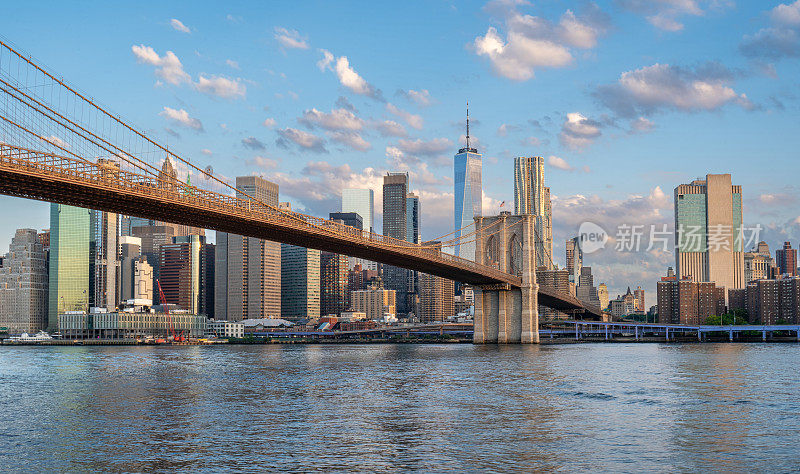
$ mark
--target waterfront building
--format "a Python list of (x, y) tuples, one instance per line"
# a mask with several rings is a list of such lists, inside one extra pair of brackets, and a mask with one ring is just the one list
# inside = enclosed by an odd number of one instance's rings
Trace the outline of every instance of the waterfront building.
[(791, 243), (787, 241), (784, 244), (782, 249), (777, 249), (775, 253), (776, 253), (775, 261), (781, 275), (797, 276), (798, 263), (797, 256), (797, 249), (792, 249)]
[(740, 185), (731, 185), (731, 174), (708, 174), (705, 179), (697, 179), (688, 184), (682, 184), (674, 189), (675, 217), (676, 269), (679, 279), (690, 279), (697, 282), (712, 282), (721, 287), (738, 289), (745, 287), (744, 274), (744, 261), (742, 235), (742, 191)]
[(68, 311), (88, 311), (89, 301), (90, 213), (88, 209), (53, 203), (51, 204), (50, 223), (49, 291), (48, 306), (48, 332), (58, 331), (58, 313)]
[(676, 274), (669, 274), (657, 282), (657, 294), (659, 323), (668, 324), (687, 324), (691, 325), (704, 324), (708, 317), (725, 314), (726, 310), (726, 292), (724, 287), (719, 287), (712, 282), (697, 282), (688, 277), (679, 278)]
[(605, 310), (609, 304), (609, 295), (606, 283), (599, 283), (597, 291), (601, 309)]
[[(219, 338), (243, 338), (245, 334), (245, 322), (243, 321), (238, 322), (223, 320), (208, 320), (206, 324), (206, 329), (205, 336), (211, 336)], [(280, 321), (274, 318), (272, 319), (265, 319), (262, 321)], [(255, 320), (244, 320), (247, 321), (257, 321)]]
[[(389, 173), (384, 176), (383, 189), (383, 235), (400, 240), (408, 240), (408, 200), (409, 178), (407, 173)], [(385, 265), (383, 269), (384, 285), (387, 289), (395, 291), (397, 299), (397, 315), (406, 316), (413, 308), (409, 307), (408, 287), (409, 283), (409, 270), (392, 266)]]
[(419, 295), (419, 311), (418, 316), (421, 323), (444, 322), (455, 315), (454, 302), (454, 281), (437, 276), (421, 273), (420, 272), (419, 279), (420, 290)]
[(201, 314), (208, 317), (210, 302), (208, 293), (213, 291), (213, 286), (208, 285), (209, 273), (214, 266), (214, 251), (213, 246), (208, 247), (203, 236), (192, 235), (181, 237), (173, 237), (173, 243), (161, 246), (160, 253), (160, 285), (166, 299), (161, 304), (175, 305), (193, 314)]
[[(218, 319), (237, 321), (250, 318), (279, 318), (281, 314), (281, 243), (221, 232), (216, 232), (214, 316)], [(256, 176), (236, 177), (237, 196), (243, 199), (248, 195), (267, 205), (278, 207), (278, 185)]]
[[(459, 149), (454, 158), (454, 239), (461, 239), (462, 229), (464, 234), (469, 234), (474, 231), (474, 217), (482, 216), (482, 158), (477, 149), (470, 147), (469, 122), (469, 116), (467, 107), (466, 136), (466, 147)], [(465, 242), (456, 244), (454, 248), (455, 255), (470, 260), (475, 260), (475, 242), (468, 242), (473, 239), (465, 238)]]
[(763, 279), (749, 282), (746, 289), (746, 306), (750, 324), (800, 324), (800, 277), (792, 276), (785, 276), (777, 279)]
[(514, 161), (514, 203), (516, 215), (527, 214), (535, 216), (535, 222), (536, 268), (544, 266), (550, 269), (552, 265), (552, 222), (550, 198), (550, 190), (545, 186), (544, 161), (539, 155), (532, 157), (516, 157)]
[(90, 214), (90, 241), (89, 302), (90, 306), (112, 310), (116, 308), (119, 302), (117, 294), (118, 270), (118, 214), (91, 209)]
[(207, 321), (206, 316), (171, 310), (169, 313), (159, 312), (146, 312), (137, 307), (135, 311), (128, 311), (108, 312), (87, 314), (83, 312), (72, 312), (60, 313), (57, 318), (59, 329), (65, 339), (100, 339), (115, 340), (157, 338), (169, 339), (173, 334), (185, 337), (200, 338), (205, 334)]
[(359, 290), (351, 292), (351, 310), (355, 312), (361, 312), (366, 314), (367, 319), (372, 320), (382, 320), (395, 318), (396, 314), (396, 292), (393, 290), (389, 290), (377, 288), (370, 288), (372, 289)]
[(320, 318), (320, 251), (287, 244), (281, 244), (281, 308), (282, 318), (291, 321), (307, 318)]
[(45, 329), (48, 324), (48, 281), (46, 256), (43, 245), (39, 240), (36, 229), (18, 229), (10, 244), (9, 251), (0, 261), (0, 327), (5, 327), (11, 334), (26, 332), (32, 334)]
[(348, 281), (349, 277), (348, 264), (348, 257), (343, 255), (324, 251), (320, 253), (320, 314), (325, 316), (330, 315), (340, 315), (343, 311), (347, 311), (350, 306), (350, 293), (348, 290)]

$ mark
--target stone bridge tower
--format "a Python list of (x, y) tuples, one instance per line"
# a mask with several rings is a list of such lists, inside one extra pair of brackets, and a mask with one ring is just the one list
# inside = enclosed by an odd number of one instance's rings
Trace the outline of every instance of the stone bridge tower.
[(513, 215), (505, 213), (494, 217), (476, 217), (476, 242), (475, 261), (521, 277), (522, 281), (521, 288), (504, 284), (475, 287), (474, 343), (526, 344), (539, 342), (538, 319), (538, 285), (536, 281), (535, 254), (535, 215)]

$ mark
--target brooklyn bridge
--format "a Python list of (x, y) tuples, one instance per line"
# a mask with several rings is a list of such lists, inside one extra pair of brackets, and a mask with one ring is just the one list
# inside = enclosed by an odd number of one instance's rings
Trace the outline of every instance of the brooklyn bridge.
[[(333, 221), (267, 205), (258, 198), (227, 183), (209, 167), (203, 168), (151, 138), (8, 44), (0, 43), (0, 194), (64, 204), (194, 226), (348, 255), (475, 285), (475, 342), (527, 343), (538, 342), (538, 304), (591, 319), (602, 319), (600, 308), (588, 306), (570, 294), (536, 284), (535, 254), (535, 228), (532, 216), (507, 214), (491, 217), (476, 217), (472, 228), (463, 229), (459, 239), (442, 238), (434, 242), (413, 243), (363, 231)], [(442, 247), (471, 241), (476, 243), (476, 261), (465, 260), (442, 251)], [(165, 161), (181, 171), (177, 175), (161, 172)]]

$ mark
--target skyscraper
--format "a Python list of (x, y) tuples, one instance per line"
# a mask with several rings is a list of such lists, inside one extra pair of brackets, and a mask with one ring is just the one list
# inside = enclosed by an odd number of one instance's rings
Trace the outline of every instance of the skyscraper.
[(550, 189), (545, 186), (544, 161), (542, 157), (517, 157), (514, 161), (514, 193), (515, 215), (528, 214), (535, 216), (535, 233), (536, 267), (545, 267), (549, 270), (552, 266), (552, 223), (550, 199)]
[(338, 316), (344, 311), (348, 310), (350, 306), (350, 294), (348, 288), (348, 257), (344, 255), (324, 251), (320, 253), (320, 315), (324, 316), (333, 314)]
[(90, 215), (90, 277), (89, 296), (90, 306), (104, 308), (111, 310), (115, 309), (118, 303), (116, 291), (117, 287), (117, 281), (118, 223), (117, 214), (103, 211), (91, 210)]
[(11, 242), (9, 252), (2, 259), (0, 266), (0, 326), (6, 328), (12, 333), (28, 332), (33, 333), (46, 328), (48, 323), (48, 289), (47, 264), (44, 249), (35, 229), (18, 229)]
[(678, 280), (689, 278), (696, 282), (714, 282), (716, 286), (728, 289), (740, 289), (745, 287), (742, 233), (742, 195), (741, 186), (731, 184), (731, 174), (708, 174), (705, 180), (698, 179), (688, 184), (682, 184), (674, 189), (675, 216), (676, 265)]
[(362, 229), (373, 233), (374, 203), (374, 191), (371, 189), (345, 188), (342, 192), (342, 198), (341, 211), (344, 213), (353, 212), (357, 213), (361, 216), (363, 224)]
[[(421, 210), (419, 197), (415, 194), (409, 193), (406, 198), (406, 229), (407, 235), (406, 240), (410, 242), (419, 244), (421, 240), (420, 231), (420, 224)], [(419, 313), (420, 277), (420, 273), (416, 271), (407, 270), (407, 284), (405, 297), (406, 299), (404, 309), (409, 312)]]
[(48, 331), (53, 332), (58, 329), (58, 314), (67, 311), (87, 311), (89, 303), (90, 213), (87, 209), (52, 203), (51, 207), (50, 224), (50, 239), (48, 325)]
[(118, 295), (121, 303), (134, 298), (135, 290), (135, 261), (141, 258), (141, 238), (124, 235), (119, 238), (119, 257), (120, 261), (119, 272), (119, 286)]
[(797, 257), (797, 249), (792, 249), (790, 242), (784, 242), (783, 249), (776, 249), (776, 256), (775, 260), (781, 275), (785, 275), (796, 276), (798, 264)]
[(320, 314), (320, 251), (287, 244), (281, 244), (281, 317), (288, 320), (296, 320), (304, 318), (318, 318)]
[[(454, 238), (459, 239), (462, 234), (461, 228), (474, 224), (474, 217), (482, 215), (482, 159), (476, 148), (470, 148), (469, 123), (469, 116), (467, 107), (466, 138), (466, 146), (460, 149), (454, 157), (454, 209), (455, 213), (454, 224)], [(455, 244), (455, 255), (470, 260), (475, 260), (475, 242), (465, 242)], [(471, 233), (473, 229), (465, 229), (463, 233)], [(467, 237), (466, 241), (472, 240)]]
[[(407, 224), (409, 219), (407, 214), (409, 179), (407, 173), (389, 173), (384, 176), (383, 191), (383, 235), (400, 240), (408, 240)], [(406, 315), (410, 309), (407, 304), (408, 286), (408, 270), (386, 265), (384, 269), (384, 282), (385, 288), (395, 291), (398, 317)]]
[(579, 237), (575, 237), (566, 241), (566, 269), (569, 274), (569, 280), (572, 284), (577, 285), (579, 281), (580, 271), (583, 265), (583, 255), (581, 250)]
[(608, 306), (609, 302), (609, 295), (606, 283), (600, 283), (597, 290), (598, 298), (600, 302), (600, 307), (605, 310)]
[(204, 262), (200, 260), (205, 258), (205, 253), (201, 251), (205, 243), (205, 237), (196, 236), (178, 237), (173, 238), (173, 243), (160, 246), (160, 280), (161, 289), (167, 299), (160, 304), (175, 304), (193, 314), (206, 314), (200, 304), (203, 297), (201, 283), (201, 267), (205, 268)]
[[(279, 318), (281, 314), (281, 248), (280, 243), (221, 232), (217, 232), (215, 267), (215, 318), (236, 321), (251, 318)], [(246, 200), (248, 195), (270, 206), (278, 206), (278, 185), (256, 176), (236, 177), (236, 185), (239, 197)]]

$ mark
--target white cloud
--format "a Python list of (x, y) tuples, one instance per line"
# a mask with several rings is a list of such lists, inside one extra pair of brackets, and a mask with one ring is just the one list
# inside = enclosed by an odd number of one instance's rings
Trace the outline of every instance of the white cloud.
[(597, 46), (598, 37), (607, 31), (607, 18), (595, 5), (590, 4), (588, 13), (579, 18), (572, 10), (566, 10), (556, 24), (542, 18), (520, 13), (515, 8), (522, 3), (510, 3), (494, 4), (492, 9), (498, 9), (505, 18), (506, 36), (502, 36), (495, 27), (489, 27), (485, 35), (476, 37), (473, 43), (474, 50), (477, 55), (487, 57), (496, 73), (511, 80), (522, 81), (534, 78), (535, 69), (542, 67), (559, 68), (569, 65), (574, 59), (570, 48), (581, 49), (591, 49)]
[(307, 38), (301, 36), (297, 30), (291, 30), (281, 27), (275, 27), (274, 32), (274, 37), (284, 48), (293, 49), (308, 49), (309, 46)]
[(238, 79), (232, 80), (224, 77), (216, 76), (207, 77), (201, 74), (195, 86), (200, 92), (228, 99), (244, 98), (246, 94), (246, 86)]
[(548, 165), (555, 168), (572, 172), (573, 168), (565, 159), (552, 155), (548, 157)]
[(734, 75), (720, 64), (710, 63), (692, 69), (664, 64), (657, 64), (622, 73), (617, 83), (599, 87), (595, 94), (605, 105), (622, 117), (633, 117), (639, 115), (647, 115), (661, 108), (670, 108), (688, 112), (717, 109), (729, 103), (737, 104), (748, 110), (754, 107), (745, 94), (739, 94), (729, 85)]
[(298, 146), (299, 148), (319, 153), (327, 153), (323, 140), (315, 135), (304, 131), (292, 128), (278, 129), (279, 138), (275, 141), (277, 145), (288, 150), (290, 142)]
[(232, 68), (235, 69), (239, 70), (240, 68), (238, 62), (231, 59), (227, 59), (226, 62), (227, 65)]
[(261, 141), (255, 137), (251, 136), (245, 138), (241, 140), (242, 145), (246, 148), (253, 150), (266, 150), (266, 145)]
[(383, 120), (385, 121), (380, 121), (374, 124), (375, 129), (378, 130), (381, 135), (385, 136), (404, 137), (408, 135), (404, 127), (400, 124), (394, 121), (390, 120)]
[[(732, 6), (732, 2), (721, 0), (618, 0), (617, 3), (625, 9), (645, 17), (648, 22), (657, 28), (665, 31), (676, 32), (682, 30), (685, 26), (680, 22), (680, 17), (691, 16), (698, 17), (706, 14), (707, 9), (721, 10)], [(705, 3), (708, 8), (704, 9)]]
[(391, 103), (387, 103), (386, 108), (390, 113), (401, 118), (411, 127), (420, 131), (423, 127), (423, 118), (419, 115), (412, 114), (397, 107)]
[(279, 164), (277, 160), (263, 156), (259, 155), (260, 156), (256, 156), (250, 160), (251, 163), (263, 169), (268, 170), (274, 169), (278, 168)]
[(180, 32), (185, 33), (192, 33), (190, 32), (192, 31), (179, 20), (174, 18), (170, 20), (170, 24), (172, 28)]
[(276, 124), (276, 120), (273, 118), (267, 118), (263, 121), (262, 125), (266, 127), (274, 127)]
[(350, 66), (349, 60), (346, 56), (342, 56), (335, 58), (333, 54), (326, 50), (322, 49), (323, 57), (317, 64), (318, 68), (323, 71), (328, 70), (335, 72), (341, 85), (358, 95), (363, 95), (378, 100), (382, 100), (382, 92), (370, 84)]
[(586, 147), (601, 135), (600, 123), (586, 117), (579, 113), (568, 113), (566, 119), (563, 124), (559, 137), (561, 144), (571, 149), (580, 149)]
[(409, 89), (408, 91), (400, 90), (399, 89), (398, 94), (404, 96), (405, 98), (414, 102), (418, 105), (422, 107), (426, 107), (432, 105), (432, 99), (428, 90), (422, 89), (418, 91), (417, 90)]
[(199, 119), (190, 117), (187, 111), (183, 109), (178, 110), (168, 107), (164, 107), (162, 112), (159, 113), (160, 116), (164, 117), (178, 125), (198, 131), (203, 131), (203, 125)]
[(770, 11), (771, 26), (760, 30), (752, 35), (746, 35), (740, 45), (740, 50), (746, 57), (769, 60), (776, 60), (784, 58), (793, 58), (800, 57), (800, 0), (790, 4), (779, 4)]
[(205, 155), (209, 156), (213, 155), (213, 152), (209, 149), (202, 149), (201, 152), (202, 153)]
[(449, 149), (453, 148), (453, 144), (448, 138), (436, 138), (426, 141), (419, 139), (414, 140), (402, 139), (398, 140), (398, 148), (404, 152), (414, 155), (422, 155), (431, 156), (441, 154)]
[(328, 113), (322, 112), (314, 108), (304, 111), (303, 115), (298, 121), (311, 128), (318, 127), (327, 130), (339, 130), (356, 131), (361, 130), (364, 126), (364, 121), (358, 117), (351, 111), (343, 108), (335, 109)]
[(363, 138), (359, 133), (351, 131), (333, 131), (328, 133), (328, 135), (332, 140), (345, 145), (353, 149), (360, 151), (366, 151), (371, 148), (371, 144), (365, 140)]
[(60, 138), (54, 135), (49, 135), (51, 136), (44, 137), (43, 139), (48, 142), (57, 146), (64, 149), (68, 149), (71, 148), (69, 144)]
[(166, 82), (173, 85), (192, 82), (190, 76), (184, 71), (181, 63), (177, 56), (171, 51), (167, 51), (164, 56), (159, 56), (152, 47), (147, 46), (143, 45), (133, 45), (131, 49), (138, 62), (148, 64), (156, 67), (155, 74)]
[(630, 127), (632, 132), (639, 132), (643, 133), (651, 131), (654, 128), (655, 124), (651, 121), (646, 118), (642, 117), (638, 117), (638, 118), (631, 121)]

